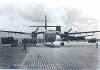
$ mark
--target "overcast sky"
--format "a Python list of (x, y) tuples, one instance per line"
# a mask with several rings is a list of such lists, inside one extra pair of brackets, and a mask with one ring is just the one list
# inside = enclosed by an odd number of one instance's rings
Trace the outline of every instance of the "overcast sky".
[[(11, 30), (16, 31), (31, 32), (32, 30), (30, 29), (33, 29), (28, 27), (28, 26), (33, 25), (43, 25), (44, 21), (44, 16), (46, 15), (48, 19), (48, 25), (61, 25), (65, 26), (63, 30), (66, 30), (66, 32), (69, 28), (73, 28), (73, 32), (78, 31), (87, 31), (96, 30), (100, 30), (99, 28), (100, 24), (99, 25), (100, 21), (100, 17), (99, 0), (0, 0), (0, 30)], [(67, 30), (66, 29), (67, 27)]]

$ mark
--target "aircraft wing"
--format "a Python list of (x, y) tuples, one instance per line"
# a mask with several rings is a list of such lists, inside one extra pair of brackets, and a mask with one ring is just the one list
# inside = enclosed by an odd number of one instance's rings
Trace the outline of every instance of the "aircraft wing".
[[(12, 31), (10, 31), (0, 30), (0, 32), (12, 33), (17, 34), (27, 34), (28, 35), (33, 33), (22, 32)], [(45, 32), (35, 32), (38, 34), (43, 34)]]
[(31, 27), (58, 27), (56, 26), (28, 26)]
[(10, 33), (14, 33), (17, 34), (15, 33), (20, 34), (31, 34), (29, 33), (23, 32), (11, 31), (0, 30), (0, 32), (5, 32)]
[(77, 34), (88, 33), (95, 33), (100, 32), (100, 31), (88, 31), (86, 32), (80, 32), (68, 33), (69, 34)]

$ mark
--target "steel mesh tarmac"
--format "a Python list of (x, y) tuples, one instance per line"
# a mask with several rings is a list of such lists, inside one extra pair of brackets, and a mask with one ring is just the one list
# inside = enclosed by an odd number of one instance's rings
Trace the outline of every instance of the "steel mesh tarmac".
[(92, 46), (87, 46), (85, 47), (66, 47), (54, 48), (38, 47), (39, 48), (35, 47), (31, 47), (27, 48), (28, 52), (27, 50), (27, 54), (24, 60), (23, 59), (22, 67), (20, 68), (27, 69), (31, 69), (35, 70), (33, 69), (46, 70), (97, 70), (99, 62), (99, 49), (95, 48), (95, 46), (93, 47), (94, 46), (90, 47)]

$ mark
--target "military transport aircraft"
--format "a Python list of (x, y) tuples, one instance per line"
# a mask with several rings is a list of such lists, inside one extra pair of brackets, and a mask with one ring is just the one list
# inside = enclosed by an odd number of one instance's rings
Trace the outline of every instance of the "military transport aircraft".
[[(8, 31), (6, 31), (0, 30), (0, 32), (14, 33), (17, 34), (15, 33), (22, 34), (26, 34), (31, 36), (32, 37), (31, 41), (28, 42), (34, 43), (32, 44), (36, 46), (40, 39), (39, 39), (36, 37), (40, 34), (43, 34), (43, 40), (42, 41), (44, 44), (48, 42), (51, 42), (52, 45), (54, 41), (55, 42), (56, 41), (56, 37), (57, 35), (60, 36), (61, 39), (59, 40), (63, 42), (61, 42), (62, 47), (64, 45), (64, 41), (67, 41), (65, 42), (70, 41), (86, 41), (87, 39), (85, 37), (89, 36), (93, 36), (91, 35), (77, 36), (73, 36), (71, 35), (84, 34), (95, 33), (100, 32), (100, 31), (94, 31), (82, 32), (78, 32), (72, 33), (71, 30), (72, 32), (72, 28), (70, 29), (66, 32), (62, 33), (61, 30), (61, 26), (51, 26), (47, 25), (47, 18), (45, 15), (45, 25), (41, 26), (28, 26), (31, 27), (35, 27), (33, 28), (37, 27), (37, 29), (31, 33), (23, 32)], [(96, 43), (97, 41), (97, 39), (95, 38), (91, 39), (89, 39), (88, 38), (88, 43)], [(43, 31), (39, 32), (38, 30), (40, 27), (45, 28), (45, 31), (41, 32)], [(55, 30), (49, 30), (47, 29), (52, 27), (55, 27), (57, 29)], [(24, 39), (23, 43), (24, 41), (24, 45), (25, 43), (26, 45), (27, 39)]]
[[(73, 33), (69, 32), (60, 33), (57, 35), (60, 35), (62, 41), (61, 45), (63, 46), (64, 45), (64, 41), (68, 41), (66, 42), (73, 41), (87, 41), (89, 43), (97, 43), (97, 40), (100, 40), (95, 38), (87, 39), (85, 38), (89, 36), (94, 36), (92, 35), (87, 35), (79, 36), (81, 34), (89, 34), (94, 33), (92, 34), (99, 32), (100, 32), (100, 31), (89, 31), (87, 32), (77, 32)], [(72, 36), (73, 35), (77, 35), (78, 33), (78, 36)]]

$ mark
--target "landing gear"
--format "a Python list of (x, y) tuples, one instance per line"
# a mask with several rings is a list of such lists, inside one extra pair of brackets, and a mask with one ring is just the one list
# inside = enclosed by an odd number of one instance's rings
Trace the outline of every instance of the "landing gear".
[(59, 45), (64, 46), (64, 42), (63, 42)]
[(96, 48), (98, 48), (98, 40), (96, 40)]
[(35, 46), (36, 48), (37, 42), (37, 33), (36, 32), (32, 32), (32, 38), (33, 46)]
[(23, 49), (26, 54), (27, 52), (27, 48), (25, 43), (23, 43)]

